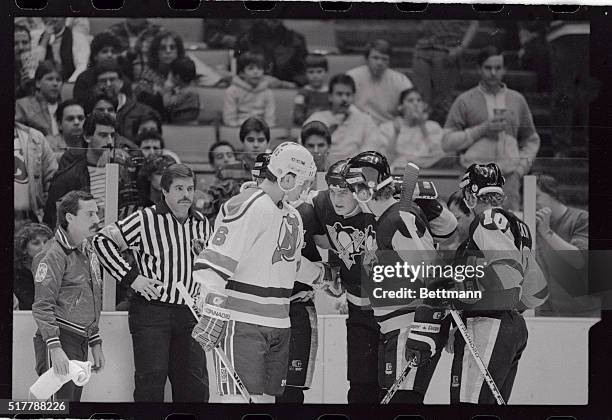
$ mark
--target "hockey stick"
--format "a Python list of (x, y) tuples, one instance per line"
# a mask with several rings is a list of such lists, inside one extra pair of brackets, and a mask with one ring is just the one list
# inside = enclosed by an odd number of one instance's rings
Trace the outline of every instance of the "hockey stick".
[(450, 312), (470, 351), (475, 360), (477, 365), (489, 387), (498, 405), (504, 405), (506, 404), (503, 398), (490, 373), (480, 357), (476, 347), (473, 342), (465, 325), (456, 309), (451, 309)]
[(416, 366), (415, 361), (416, 355), (404, 368), (401, 374), (395, 381), (389, 389), (386, 394), (384, 398), (382, 399), (380, 404), (388, 404), (392, 398), (399, 389), (404, 380), (406, 379), (411, 369)]
[[(246, 387), (233, 367), (226, 354), (218, 345), (214, 350), (216, 354), (222, 362), (234, 381), (240, 392), (248, 403), (254, 403), (252, 398)], [(200, 318), (196, 309), (195, 301), (189, 294), (186, 288), (182, 282), (177, 282), (176, 287), (182, 297), (191, 311), (197, 322)]]

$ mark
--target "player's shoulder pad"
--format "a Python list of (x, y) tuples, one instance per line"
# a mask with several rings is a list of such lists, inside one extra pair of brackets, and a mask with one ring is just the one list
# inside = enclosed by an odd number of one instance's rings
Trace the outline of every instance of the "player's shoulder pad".
[(224, 205), (224, 215), (223, 222), (228, 223), (239, 219), (251, 208), (258, 208), (259, 206), (254, 203), (261, 204), (262, 200), (266, 193), (258, 189), (252, 189), (250, 188), (243, 191), (237, 195), (230, 198)]

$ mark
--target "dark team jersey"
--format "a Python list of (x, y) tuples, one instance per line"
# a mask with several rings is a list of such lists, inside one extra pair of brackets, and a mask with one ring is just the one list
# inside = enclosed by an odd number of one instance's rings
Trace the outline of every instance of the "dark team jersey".
[(501, 208), (496, 207), (488, 209), (475, 218), (470, 226), (468, 239), (461, 244), (456, 253), (455, 263), (463, 265), (472, 265), (476, 264), (484, 266), (484, 276), (478, 280), (478, 287), (483, 293), (483, 297), (475, 303), (463, 306), (465, 311), (492, 311), (509, 310), (516, 307), (520, 299), (522, 286), (528, 267), (532, 252), (532, 237), (528, 226), (513, 214)]
[[(304, 234), (304, 241), (302, 249), (302, 256), (306, 258), (312, 262), (321, 261), (321, 257), (319, 253), (313, 237), (315, 231), (318, 225), (315, 213), (314, 208), (310, 203), (303, 202), (295, 207), (302, 219)], [(310, 300), (312, 297), (312, 287), (303, 283), (295, 281), (292, 293), (291, 301), (298, 300)]]
[[(391, 206), (378, 218), (377, 233), (377, 264), (393, 266), (398, 262), (406, 262), (410, 264), (417, 265), (432, 259), (435, 255), (434, 242), (426, 215), (420, 207), (413, 203), (410, 204), (409, 214), (406, 220), (401, 218), (399, 202)], [(407, 315), (412, 313), (423, 300), (416, 298), (412, 300), (407, 298), (402, 300), (402, 306), (373, 306), (375, 319), (380, 324), (381, 332), (385, 333), (409, 326), (411, 317)], [(425, 287), (425, 283), (421, 277), (409, 285), (411, 289), (417, 290), (421, 287)], [(418, 235), (418, 239), (413, 238), (406, 223), (411, 223), (414, 227), (413, 231)]]
[(343, 284), (347, 291), (347, 301), (359, 306), (369, 306), (370, 302), (363, 294), (361, 285), (362, 273), (362, 264), (374, 258), (374, 254), (376, 247), (376, 221), (373, 214), (360, 212), (346, 218), (337, 214), (334, 210), (329, 195), (329, 191), (325, 190), (318, 193), (312, 200), (318, 224), (313, 235), (327, 235), (334, 252), (340, 261), (340, 274)]

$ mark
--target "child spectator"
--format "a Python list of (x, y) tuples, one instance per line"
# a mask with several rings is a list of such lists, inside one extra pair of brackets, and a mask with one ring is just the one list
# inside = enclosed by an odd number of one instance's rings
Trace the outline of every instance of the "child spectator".
[(62, 81), (60, 72), (56, 64), (50, 61), (43, 61), (37, 68), (34, 76), (36, 91), (34, 95), (18, 99), (15, 103), (15, 121), (22, 123), (38, 130), (46, 136), (51, 135), (55, 136), (59, 134), (59, 128), (55, 116), (61, 96)]
[(182, 57), (174, 60), (170, 65), (170, 70), (168, 82), (170, 86), (164, 91), (163, 100), (167, 118), (170, 123), (183, 123), (197, 120), (199, 115), (200, 107), (199, 96), (192, 83), (197, 79), (194, 61), (187, 57)]
[(308, 83), (296, 94), (293, 116), (295, 125), (301, 126), (306, 119), (314, 112), (328, 109), (329, 105), (328, 92), (327, 84), (325, 83), (328, 70), (328, 62), (326, 57), (320, 54), (311, 54), (306, 57), (306, 76)]
[(436, 122), (428, 119), (427, 104), (423, 102), (422, 94), (415, 89), (407, 89), (401, 92), (399, 110), (401, 115), (393, 120), (384, 123), (379, 126), (382, 138), (387, 147), (387, 155), (390, 159), (392, 168), (403, 168), (411, 161), (421, 167), (430, 167), (444, 156), (441, 146), (443, 131), (440, 125)]
[(362, 150), (378, 150), (382, 148), (382, 144), (378, 144), (380, 140), (378, 128), (370, 116), (353, 105), (355, 96), (355, 84), (351, 76), (344, 74), (337, 74), (330, 80), (328, 97), (331, 105), (330, 110), (315, 112), (307, 119), (306, 123), (313, 121), (321, 121), (327, 126), (332, 137), (330, 152), (330, 157), (333, 162), (350, 157)]
[(238, 76), (234, 77), (232, 81), (232, 85), (226, 90), (223, 112), (223, 121), (225, 125), (234, 127), (239, 126), (249, 118), (255, 117), (264, 119), (268, 126), (271, 127), (275, 125), (275, 102), (273, 93), (269, 87), (267, 82), (264, 78), (264, 55), (247, 52), (238, 57), (237, 64)]
[(34, 281), (31, 268), (33, 258), (37, 253), (41, 251), (45, 244), (54, 235), (49, 227), (44, 224), (36, 223), (26, 223), (21, 225), (16, 231), (14, 242), (14, 293), (18, 300), (19, 304), (18, 309), (23, 310), (31, 310), (34, 299)]

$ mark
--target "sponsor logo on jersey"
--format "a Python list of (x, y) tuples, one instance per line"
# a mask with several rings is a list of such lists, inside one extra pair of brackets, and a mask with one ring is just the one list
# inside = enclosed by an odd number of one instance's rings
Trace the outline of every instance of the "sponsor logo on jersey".
[(272, 264), (282, 261), (290, 262), (295, 260), (295, 254), (297, 250), (297, 244), (299, 237), (299, 231), (300, 227), (298, 218), (294, 214), (284, 215), (278, 237), (277, 245), (272, 257)]
[(327, 225), (329, 236), (339, 257), (343, 262), (346, 268), (350, 270), (353, 265), (356, 264), (356, 258), (366, 252), (374, 251), (376, 247), (376, 233), (371, 225), (364, 231), (359, 230), (351, 226), (344, 226), (339, 222), (335, 222), (333, 226)]

